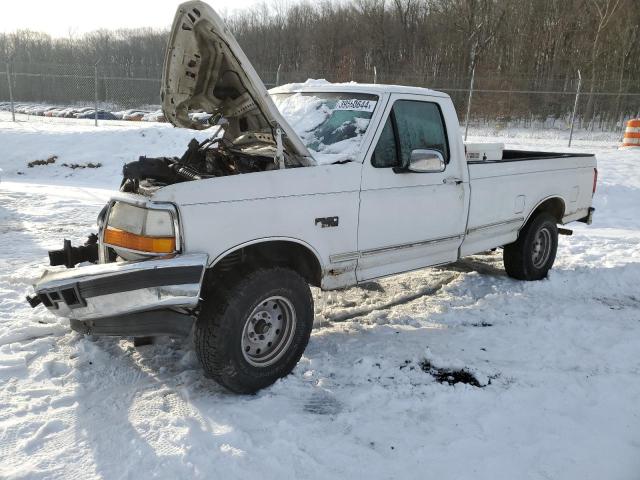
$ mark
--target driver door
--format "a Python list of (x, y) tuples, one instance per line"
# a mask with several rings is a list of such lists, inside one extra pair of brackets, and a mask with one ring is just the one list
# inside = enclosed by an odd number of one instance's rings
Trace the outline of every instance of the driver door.
[[(416, 95), (392, 95), (373, 143), (374, 147), (364, 160), (361, 188), (358, 234), (359, 259), (356, 273), (358, 281), (365, 281), (370, 279), (457, 260), (466, 225), (469, 191), (468, 176), (460, 159), (458, 131), (447, 132), (445, 117), (455, 120), (449, 125), (458, 125), (449, 99)], [(444, 168), (440, 171), (428, 173), (411, 172), (407, 169), (412, 151), (426, 149), (439, 151), (444, 159)]]

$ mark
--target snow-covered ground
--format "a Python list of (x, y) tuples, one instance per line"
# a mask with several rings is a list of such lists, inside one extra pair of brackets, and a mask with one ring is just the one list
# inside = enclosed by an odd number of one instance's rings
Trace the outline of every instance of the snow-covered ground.
[[(614, 142), (578, 142), (578, 150), (597, 152), (600, 172), (594, 225), (573, 224), (574, 236), (561, 238), (557, 262), (548, 280), (528, 284), (505, 277), (499, 253), (476, 256), (456, 264), (370, 283), (338, 293), (316, 294), (317, 324), (306, 352), (293, 374), (254, 396), (234, 396), (204, 377), (188, 342), (165, 341), (135, 349), (129, 340), (85, 338), (70, 331), (67, 321), (57, 320), (43, 308), (29, 309), (23, 298), (47, 263), (46, 250), (60, 247), (63, 237), (78, 242), (93, 230), (96, 215), (112, 189), (119, 186), (121, 165), (142, 155), (180, 154), (194, 133), (161, 125), (92, 125), (0, 122), (0, 289), (0, 478), (201, 478), (542, 479), (638, 479), (640, 471), (640, 151), (618, 151)], [(566, 151), (564, 140), (500, 137), (474, 136), (471, 141), (503, 141), (512, 147)], [(441, 369), (465, 370), (470, 383), (447, 384)], [(27, 162), (58, 156), (54, 164), (27, 167)], [(63, 165), (102, 163), (100, 168), (73, 168)]]

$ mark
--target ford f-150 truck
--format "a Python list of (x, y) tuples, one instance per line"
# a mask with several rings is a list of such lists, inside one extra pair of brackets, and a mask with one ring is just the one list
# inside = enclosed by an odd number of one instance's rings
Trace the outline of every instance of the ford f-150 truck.
[[(161, 93), (164, 116), (177, 127), (211, 130), (208, 140), (192, 141), (182, 157), (141, 158), (124, 166), (122, 185), (98, 217), (98, 232), (84, 245), (50, 252), (51, 264), (77, 268), (47, 270), (37, 283), (30, 304), (41, 303), (57, 316), (68, 317), (74, 330), (88, 334), (139, 337), (193, 334), (196, 352), (207, 374), (234, 392), (255, 392), (289, 373), (300, 359), (310, 337), (314, 314), (310, 285), (327, 290), (344, 288), (386, 276), (456, 261), (463, 256), (502, 247), (507, 275), (520, 280), (542, 280), (554, 263), (560, 226), (575, 221), (590, 223), (597, 173), (594, 155), (505, 150), (495, 157), (465, 152), (454, 107), (448, 95), (423, 88), (314, 81), (267, 90), (223, 22), (207, 4), (195, 0), (179, 6), (167, 48)], [(194, 112), (211, 114), (207, 125), (196, 118)]]

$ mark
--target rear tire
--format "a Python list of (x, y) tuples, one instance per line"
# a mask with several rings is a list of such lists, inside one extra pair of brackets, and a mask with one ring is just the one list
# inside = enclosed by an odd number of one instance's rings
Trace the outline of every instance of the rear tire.
[(558, 241), (558, 231), (555, 217), (547, 212), (541, 212), (531, 219), (522, 229), (516, 242), (505, 246), (503, 252), (504, 265), (506, 272), (510, 277), (521, 280), (533, 281), (545, 278), (553, 265), (556, 256)]
[(308, 283), (297, 273), (287, 268), (275, 267), (256, 270), (229, 285), (212, 285), (214, 292), (206, 296), (195, 328), (194, 337), (197, 355), (207, 375), (235, 393), (253, 393), (272, 384), (280, 378), (290, 373), (300, 359), (307, 345), (313, 325), (313, 300)]

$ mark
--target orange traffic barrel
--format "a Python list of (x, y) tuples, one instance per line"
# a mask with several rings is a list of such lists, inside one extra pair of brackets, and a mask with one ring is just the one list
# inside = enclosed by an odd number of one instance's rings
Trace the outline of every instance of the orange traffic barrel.
[(622, 147), (640, 147), (640, 119), (633, 119), (628, 121), (624, 134)]

